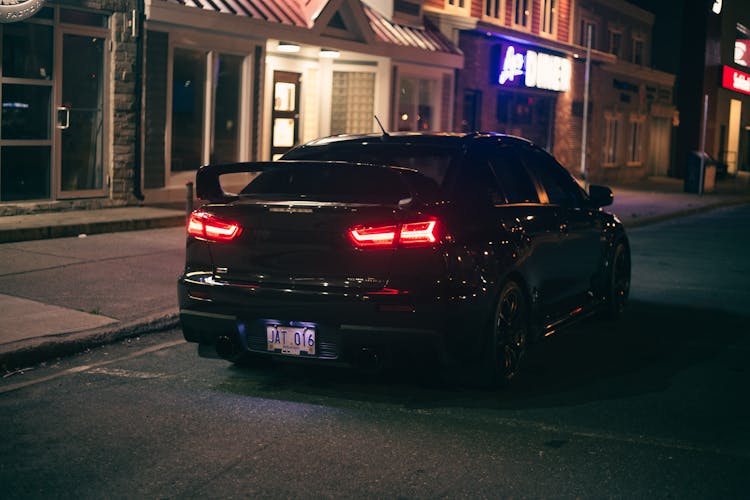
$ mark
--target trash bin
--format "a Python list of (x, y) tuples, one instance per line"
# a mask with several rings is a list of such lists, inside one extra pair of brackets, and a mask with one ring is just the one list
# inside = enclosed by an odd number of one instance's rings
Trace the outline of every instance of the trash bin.
[(701, 194), (715, 191), (716, 167), (716, 163), (706, 152), (693, 151), (689, 153), (687, 160), (687, 168), (684, 185), (684, 192)]

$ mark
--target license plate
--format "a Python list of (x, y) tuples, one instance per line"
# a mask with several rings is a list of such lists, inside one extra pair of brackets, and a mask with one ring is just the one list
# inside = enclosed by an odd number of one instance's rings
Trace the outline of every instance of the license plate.
[(267, 325), (267, 350), (270, 352), (279, 352), (282, 354), (298, 356), (302, 354), (310, 356), (315, 355), (315, 329), (312, 327), (300, 327), (276, 325)]

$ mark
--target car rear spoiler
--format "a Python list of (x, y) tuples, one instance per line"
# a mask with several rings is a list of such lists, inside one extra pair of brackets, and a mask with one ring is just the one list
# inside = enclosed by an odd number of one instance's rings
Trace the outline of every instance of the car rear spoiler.
[(221, 176), (227, 174), (260, 172), (267, 169), (275, 163), (272, 162), (238, 162), (240, 163), (218, 164), (206, 165), (199, 168), (196, 175), (196, 195), (198, 199), (208, 201), (212, 203), (226, 203), (237, 200), (238, 196), (234, 194), (226, 193), (222, 188), (220, 180)]
[(196, 176), (196, 195), (198, 199), (214, 203), (229, 203), (239, 199), (239, 195), (225, 192), (221, 185), (220, 176), (228, 174), (262, 172), (262, 171), (275, 168), (282, 168), (286, 166), (308, 166), (312, 167), (331, 166), (363, 166), (390, 169), (403, 169), (400, 167), (396, 167), (339, 161), (282, 160), (271, 162), (245, 162), (205, 165), (198, 170)]
[(228, 174), (261, 172), (268, 169), (279, 168), (286, 166), (295, 165), (301, 166), (306, 165), (312, 166), (331, 165), (355, 165), (346, 162), (297, 160), (282, 160), (271, 162), (244, 162), (206, 165), (200, 168), (196, 175), (196, 198), (213, 203), (226, 203), (235, 201), (240, 197), (235, 194), (225, 192), (221, 187), (220, 176)]

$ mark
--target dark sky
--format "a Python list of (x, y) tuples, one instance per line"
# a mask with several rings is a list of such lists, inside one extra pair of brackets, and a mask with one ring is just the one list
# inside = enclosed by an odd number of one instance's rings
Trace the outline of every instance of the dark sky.
[[(627, 0), (631, 3), (651, 12), (655, 15), (655, 20), (653, 32), (652, 57), (652, 66), (656, 69), (675, 74), (679, 71), (680, 57), (681, 29), (683, 17), (684, 0)], [(691, 3), (696, 0), (687, 0)]]

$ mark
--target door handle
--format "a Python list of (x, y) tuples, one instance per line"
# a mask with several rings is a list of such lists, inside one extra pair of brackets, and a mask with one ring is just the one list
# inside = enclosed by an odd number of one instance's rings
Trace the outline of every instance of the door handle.
[[(65, 106), (59, 106), (57, 109), (57, 122), (56, 126), (58, 129), (65, 130), (69, 128), (70, 124), (70, 108)], [(64, 112), (64, 123), (60, 120), (61, 116), (61, 112)]]

